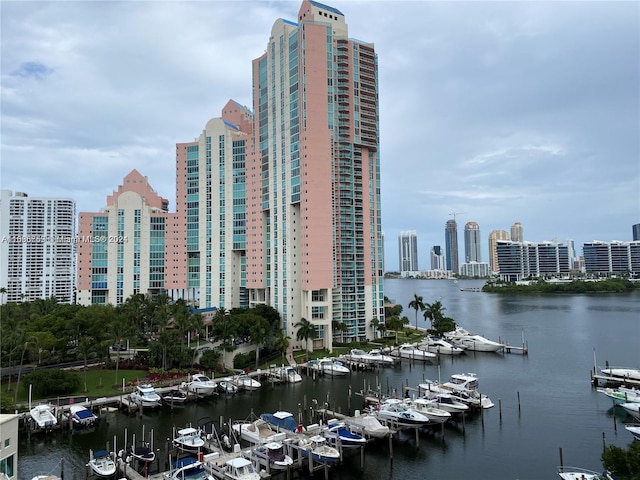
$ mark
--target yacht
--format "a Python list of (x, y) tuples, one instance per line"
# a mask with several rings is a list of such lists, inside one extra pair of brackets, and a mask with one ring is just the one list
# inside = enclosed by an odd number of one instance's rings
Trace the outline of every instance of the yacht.
[(474, 334), (460, 327), (456, 327), (454, 331), (445, 333), (447, 339), (455, 343), (459, 343), (465, 346), (469, 350), (483, 352), (496, 352), (504, 348), (505, 345), (488, 339), (480, 335)]
[(392, 399), (374, 407), (374, 414), (381, 420), (390, 422), (399, 426), (411, 426), (415, 427), (424, 426), (430, 423), (430, 420), (424, 415), (409, 407), (400, 400)]
[(459, 355), (464, 353), (465, 349), (457, 346), (448, 341), (443, 338), (439, 337), (427, 336), (420, 345), (421, 348), (433, 353), (447, 355)]
[(213, 395), (216, 391), (217, 387), (217, 383), (204, 374), (199, 373), (191, 376), (191, 381), (183, 385), (188, 391), (196, 394), (200, 396), (208, 396)]
[(153, 386), (149, 384), (143, 384), (137, 386), (135, 391), (130, 394), (130, 400), (134, 403), (144, 408), (155, 408), (161, 406), (162, 399)]
[(426, 351), (418, 348), (412, 344), (403, 344), (397, 349), (391, 353), (405, 359), (418, 360), (430, 360), (436, 358), (436, 354), (431, 352)]
[(441, 408), (439, 408), (435, 400), (429, 400), (425, 398), (417, 398), (412, 400), (407, 400), (406, 404), (411, 408), (427, 417), (432, 424), (439, 424), (445, 422), (451, 418), (451, 413)]
[(330, 358), (321, 358), (323, 359), (313, 360), (309, 362), (309, 365), (312, 369), (317, 371), (324, 375), (335, 376), (345, 376), (352, 372), (341, 361)]

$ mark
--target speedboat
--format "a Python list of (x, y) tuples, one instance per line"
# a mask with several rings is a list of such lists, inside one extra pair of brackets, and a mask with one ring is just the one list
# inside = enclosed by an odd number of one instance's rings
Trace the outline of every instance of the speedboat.
[(227, 460), (223, 468), (224, 477), (233, 480), (260, 480), (261, 478), (259, 473), (255, 469), (251, 461), (243, 457), (238, 457)]
[(407, 405), (411, 408), (427, 417), (431, 423), (436, 424), (444, 423), (451, 418), (451, 413), (437, 406), (437, 402), (434, 400), (429, 400), (425, 398), (415, 398), (417, 399), (406, 401)]
[(418, 360), (430, 360), (436, 358), (436, 354), (418, 348), (414, 345), (410, 344), (402, 344), (398, 349), (393, 351), (392, 353), (405, 359)]
[(277, 411), (273, 414), (267, 413), (260, 414), (260, 419), (268, 423), (278, 431), (286, 430), (300, 433), (305, 428), (297, 422), (292, 413), (285, 411)]
[(449, 355), (459, 355), (464, 353), (465, 349), (461, 348), (442, 338), (438, 337), (427, 336), (420, 345), (420, 347), (430, 352), (438, 354)]
[(631, 415), (639, 420), (640, 420), (640, 402), (627, 402), (629, 403), (624, 403), (620, 404), (621, 407)]
[(234, 395), (238, 392), (238, 387), (229, 379), (223, 379), (218, 382), (216, 391), (221, 394)]
[(298, 383), (302, 381), (302, 377), (301, 376), (294, 367), (290, 366), (283, 366), (279, 368), (276, 368), (273, 372), (274, 376), (278, 379), (285, 382), (292, 383)]
[(279, 432), (273, 428), (271, 424), (260, 418), (252, 422), (237, 423), (231, 426), (236, 435), (240, 438), (252, 444), (264, 444), (284, 440), (287, 435), (283, 432)]
[(243, 375), (236, 377), (235, 382), (239, 389), (244, 390), (252, 391), (257, 389), (261, 387), (261, 383), (257, 380), (248, 375)]
[(162, 399), (153, 386), (149, 384), (143, 384), (137, 386), (135, 391), (130, 394), (130, 400), (136, 404), (145, 408), (155, 408), (161, 406)]
[(640, 403), (640, 390), (635, 389), (631, 388), (621, 387), (616, 388), (618, 389), (608, 388), (600, 388), (596, 391), (605, 395), (613, 400), (614, 404), (619, 405), (625, 403)]
[(214, 477), (209, 474), (205, 469), (203, 462), (199, 461), (193, 457), (186, 457), (173, 462), (173, 469), (164, 475), (165, 478), (171, 480), (214, 480)]
[(400, 400), (394, 399), (390, 399), (381, 404), (374, 409), (374, 413), (379, 419), (390, 422), (399, 426), (408, 426), (417, 427), (426, 425), (430, 423), (430, 420), (424, 415), (409, 407)]
[(299, 443), (299, 447), (303, 456), (310, 458), (315, 462), (319, 462), (332, 464), (338, 462), (340, 459), (340, 454), (337, 449), (328, 445), (326, 438), (320, 435), (311, 435), (313, 436), (300, 438)]
[(155, 452), (152, 450), (147, 442), (140, 442), (136, 445), (128, 445), (125, 449), (120, 451), (118, 455), (124, 462), (128, 462), (131, 460), (135, 460), (139, 462), (146, 463), (152, 463), (155, 459)]
[(613, 480), (612, 476), (607, 471), (600, 473), (590, 470), (584, 469), (577, 467), (558, 467), (558, 475), (564, 480)]
[(441, 389), (438, 384), (430, 381), (426, 383), (422, 383), (418, 385), (418, 391), (428, 400), (433, 400), (437, 403), (437, 407), (450, 413), (464, 413), (469, 411), (469, 406), (461, 402), (448, 391)]
[(483, 352), (496, 352), (504, 348), (504, 344), (493, 341), (480, 335), (474, 334), (466, 330), (461, 327), (457, 327), (454, 331), (445, 333), (445, 336), (450, 340), (456, 343), (459, 343), (463, 345), (469, 350)]
[(347, 419), (346, 421), (352, 430), (361, 433), (364, 437), (382, 438), (387, 436), (390, 430), (388, 426), (381, 424), (379, 420), (374, 415), (364, 414), (360, 414), (357, 411), (355, 416)]
[(183, 406), (187, 402), (188, 398), (188, 394), (182, 390), (178, 389), (173, 389), (169, 391), (162, 394), (162, 399), (164, 403), (170, 406)]
[(88, 464), (88, 465), (95, 474), (101, 477), (109, 477), (115, 475), (116, 471), (116, 464), (111, 455), (108, 451), (104, 450), (100, 450), (93, 453)]
[(54, 413), (54, 408), (52, 405), (44, 404), (39, 404), (30, 409), (30, 414), (31, 418), (35, 423), (36, 429), (42, 429), (46, 430), (51, 429), (57, 426), (58, 422), (56, 417)]
[(368, 354), (373, 360), (376, 365), (387, 366), (394, 366), (395, 360), (391, 356), (383, 354), (382, 350), (378, 349), (372, 349)]
[(271, 469), (284, 470), (293, 465), (293, 459), (285, 453), (283, 444), (279, 441), (272, 441), (262, 445), (258, 445), (251, 449), (249, 454), (254, 455), (268, 461)]
[(640, 381), (640, 369), (615, 367), (611, 368), (608, 367), (600, 370), (605, 375), (616, 378), (616, 379), (625, 380), (625, 379), (632, 380)]
[(635, 440), (640, 441), (640, 423), (636, 424), (625, 424), (624, 426), (626, 430), (630, 432), (633, 436)]
[(339, 421), (336, 419), (329, 419), (326, 427), (322, 431), (323, 436), (325, 437), (330, 445), (336, 447), (340, 445), (344, 448), (354, 448), (364, 446), (367, 442), (365, 438), (360, 434), (351, 430), (344, 422)]
[(200, 396), (208, 396), (213, 395), (216, 391), (217, 387), (217, 383), (211, 379), (207, 376), (203, 374), (198, 373), (191, 376), (191, 381), (186, 383), (185, 386), (188, 391), (196, 394)]
[(189, 452), (198, 452), (205, 446), (205, 441), (202, 437), (199, 430), (192, 427), (187, 427), (177, 431), (177, 434), (173, 440), (173, 445), (177, 447), (178, 449)]
[(71, 405), (70, 410), (70, 414), (74, 429), (93, 428), (98, 421), (98, 417), (90, 410), (83, 406), (79, 405)]
[(319, 372), (324, 375), (335, 376), (343, 376), (347, 375), (351, 372), (349, 368), (345, 366), (342, 362), (331, 358), (321, 358), (323, 359), (313, 360), (309, 362), (309, 366), (313, 369)]

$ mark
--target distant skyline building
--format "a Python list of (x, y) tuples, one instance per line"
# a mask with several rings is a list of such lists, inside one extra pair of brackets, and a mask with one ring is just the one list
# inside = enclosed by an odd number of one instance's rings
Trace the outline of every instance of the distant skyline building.
[(474, 262), (481, 262), (481, 239), (479, 226), (477, 222), (472, 221), (466, 223), (464, 231), (465, 255), (465, 263)]
[(76, 205), (74, 200), (66, 198), (30, 197), (25, 193), (0, 190), (0, 286), (7, 291), (0, 296), (0, 303), (31, 301), (53, 297), (60, 303), (73, 303), (75, 286)]
[(572, 266), (569, 257), (569, 251), (568, 246), (554, 242), (541, 242), (543, 243), (506, 241), (498, 240), (497, 245), (500, 279), (507, 281), (517, 281), (532, 277), (561, 276), (568, 275)]
[(632, 240), (635, 241), (640, 241), (640, 223), (636, 224), (635, 223), (632, 227)]
[(440, 245), (436, 245), (431, 247), (430, 253), (430, 257), (431, 263), (430, 261), (431, 270), (445, 270), (446, 263), (445, 260), (445, 255)]
[(123, 179), (123, 183), (106, 200), (106, 206), (98, 212), (79, 212), (79, 228), (77, 284), (77, 303), (84, 305), (99, 304), (120, 305), (133, 294), (156, 295), (165, 292), (168, 226), (174, 221), (168, 213), (168, 200), (158, 195), (151, 187), (147, 178), (134, 169)]
[(417, 235), (416, 230), (404, 231), (400, 233), (398, 242), (399, 244), (399, 258), (400, 272), (414, 272), (419, 270), (418, 256)]
[(475, 278), (486, 278), (490, 276), (489, 264), (485, 262), (477, 262), (473, 261), (471, 262), (467, 262), (460, 265), (460, 275), (464, 277)]
[(586, 273), (615, 274), (631, 273), (635, 277), (640, 276), (640, 241), (624, 242), (617, 241), (609, 242), (594, 241), (583, 244), (583, 254)]
[(520, 222), (516, 222), (511, 226), (510, 233), (510, 240), (516, 242), (523, 242), (524, 240), (523, 226)]
[(455, 273), (458, 273), (459, 267), (459, 256), (457, 232), (457, 223), (455, 219), (451, 219), (446, 222), (445, 229), (445, 245), (446, 265), (446, 269)]
[(495, 230), (490, 233), (488, 239), (489, 263), (490, 268), (491, 272), (495, 273), (499, 273), (499, 266), (497, 252), (497, 243), (499, 240), (508, 241), (511, 239), (509, 233), (503, 230)]

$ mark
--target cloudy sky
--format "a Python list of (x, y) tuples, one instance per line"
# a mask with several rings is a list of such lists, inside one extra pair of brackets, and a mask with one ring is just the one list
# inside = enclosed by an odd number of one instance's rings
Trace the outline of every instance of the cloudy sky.
[[(486, 239), (492, 230), (507, 229), (516, 221), (522, 222), (526, 241), (574, 239), (580, 254), (582, 242), (594, 240), (631, 240), (631, 225), (640, 221), (640, 3), (636, 2), (464, 2), (460, 1), (430, 2), (336, 0), (330, 4), (345, 13), (351, 37), (374, 43), (379, 57), (383, 215), (387, 269), (398, 268), (397, 237), (402, 230), (418, 231), (420, 269), (429, 268), (429, 247), (444, 244), (444, 224), (456, 211), (461, 249), (464, 223), (476, 220), (484, 240), (483, 260), (488, 261)], [(175, 143), (194, 140), (230, 97), (251, 107), (251, 60), (263, 54), (273, 23), (278, 17), (295, 20), (301, 2), (277, 1), (83, 1), (1, 1), (1, 187), (35, 196), (72, 197), (80, 211), (97, 211), (133, 167), (148, 177), (152, 186), (175, 206)]]

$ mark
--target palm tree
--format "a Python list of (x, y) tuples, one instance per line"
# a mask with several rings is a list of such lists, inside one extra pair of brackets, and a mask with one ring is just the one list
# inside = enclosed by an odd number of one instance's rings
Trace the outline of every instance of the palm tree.
[(252, 343), (256, 344), (256, 361), (255, 368), (257, 369), (259, 365), (259, 355), (261, 346), (265, 343), (270, 329), (270, 324), (267, 320), (262, 317), (255, 315), (251, 315), (255, 317), (255, 318), (251, 324), (250, 329), (250, 335)]
[(7, 292), (6, 288), (4, 287), (0, 287), (0, 304), (4, 304), (4, 299)]
[(416, 294), (414, 294), (414, 299), (409, 303), (408, 307), (411, 308), (415, 309), (415, 325), (416, 331), (418, 328), (418, 310), (422, 311), (425, 309), (425, 305), (423, 301), (423, 297)]
[(17, 396), (18, 396), (21, 373), (24, 361), (25, 354), (30, 347), (32, 348), (34, 343), (37, 344), (37, 338), (32, 336), (26, 339), (23, 346), (20, 365), (19, 367), (17, 380), (16, 383), (16, 389), (15, 394), (14, 403), (17, 403)]
[(442, 303), (438, 300), (431, 304), (427, 303), (423, 308), (424, 312), (424, 316), (425, 320), (430, 320), (432, 330), (434, 327), (434, 322), (435, 322), (443, 318), (443, 311), (446, 310), (442, 305)]
[(346, 323), (337, 320), (333, 320), (332, 323), (332, 330), (334, 333), (339, 333), (340, 339), (340, 341), (344, 341), (344, 333), (348, 331), (348, 327)]
[(397, 345), (398, 341), (398, 331), (402, 328), (403, 324), (399, 317), (397, 316), (393, 316), (387, 320), (386, 324), (389, 329), (395, 331), (395, 342)]
[(370, 322), (374, 332), (374, 339), (378, 338), (377, 337), (377, 331), (379, 330), (380, 326), (380, 322), (378, 318), (373, 318)]
[(84, 392), (88, 392), (87, 383), (87, 378), (88, 356), (92, 353), (93, 349), (93, 342), (91, 338), (87, 336), (83, 335), (78, 343), (77, 350), (77, 354), (83, 358), (84, 362)]
[(303, 317), (302, 317), (299, 322), (294, 325), (294, 327), (298, 328), (296, 335), (297, 341), (304, 340), (306, 345), (306, 356), (307, 362), (309, 357), (308, 342), (310, 338), (312, 340), (316, 338), (317, 333), (314, 325)]

